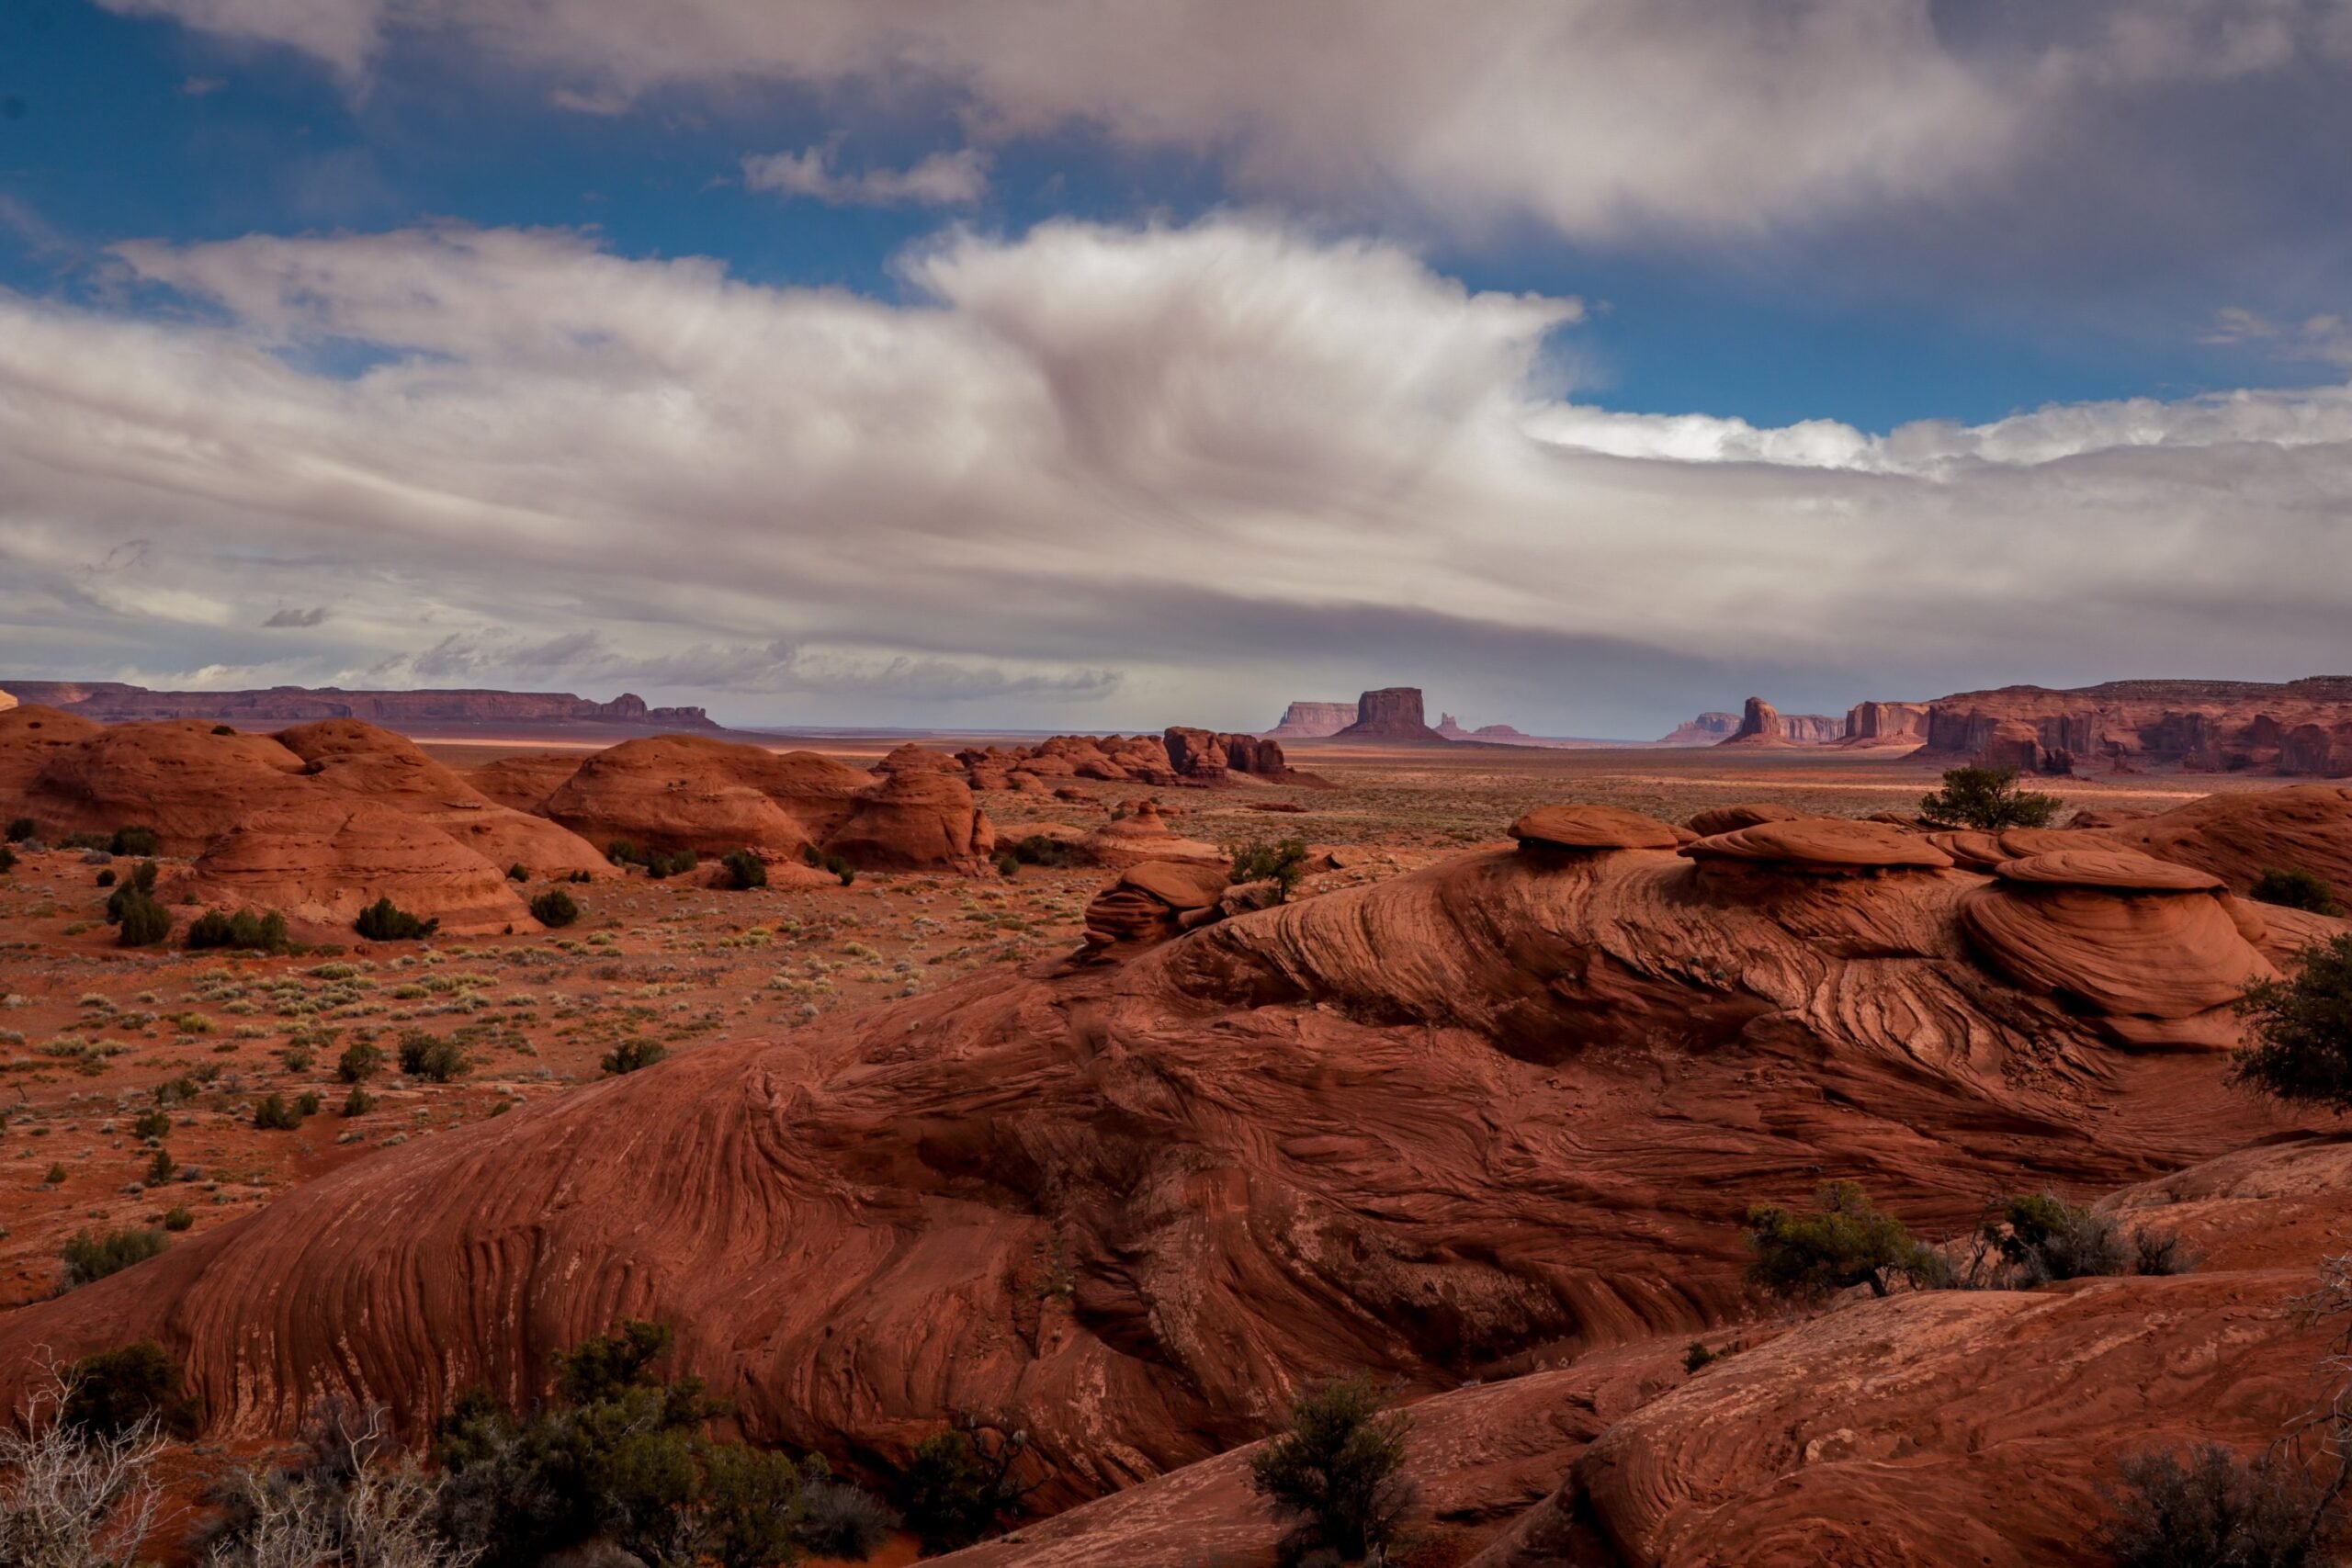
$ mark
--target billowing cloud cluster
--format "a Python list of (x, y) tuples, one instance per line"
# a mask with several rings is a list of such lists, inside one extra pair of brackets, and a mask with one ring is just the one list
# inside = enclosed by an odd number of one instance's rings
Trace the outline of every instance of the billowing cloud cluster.
[(1656, 226), (1736, 234), (1891, 197), (1945, 197), (2059, 144), (2079, 146), (2117, 184), (2135, 177), (2103, 141), (2102, 114), (2148, 109), (2168, 88), (2259, 79), (2352, 61), (2352, 20), (2337, 0), (2090, 0), (2057, 6), (1997, 0), (1943, 6), (1928, 0), (1300, 0), (994, 1), (982, 6), (902, 0), (673, 0), (653, 8), (599, 0), (103, 0), (114, 8), (300, 48), (358, 84), (386, 51), (406, 43), (448, 43), (545, 76), (560, 102), (607, 107), (658, 89), (748, 81), (946, 93), (984, 142), (1083, 124), (1128, 145), (1191, 150), (1219, 159), (1243, 192), (1349, 209), (1401, 201), (1453, 226), (1528, 218), (1577, 238), (1609, 238)]
[(1829, 423), (1759, 431), (1735, 421), (1601, 413), (1551, 379), (1582, 312), (1574, 299), (1470, 291), (1392, 244), (1306, 236), (1272, 219), (1225, 217), (1178, 229), (1050, 223), (1010, 240), (952, 232), (901, 257), (905, 302), (746, 283), (707, 260), (628, 260), (571, 231), (460, 229), (119, 249), (121, 310), (0, 296), (0, 670), (228, 685), (278, 680), (635, 688), (751, 721), (1266, 724), (1283, 700), (1414, 681), (1448, 708), (1562, 732), (1640, 734), (1758, 687), (1794, 705), (1930, 694), (1986, 680), (2160, 672), (2290, 675), (2342, 666), (2341, 606), (2352, 597), (2352, 389), (2053, 408), (1975, 428), (1917, 424), (1874, 437)]

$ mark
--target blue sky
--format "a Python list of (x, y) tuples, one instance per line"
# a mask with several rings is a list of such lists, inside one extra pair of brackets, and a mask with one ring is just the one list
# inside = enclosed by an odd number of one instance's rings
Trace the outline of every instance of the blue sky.
[[(2342, 136), (2352, 32), (2326, 5), (2091, 6), (2059, 25), (2028, 8), (1844, 0), (1676, 12), (1678, 5), (1471, 7), (1494, 42), (1420, 36), (1410, 7), (1350, 11), (1363, 37), (1253, 38), (1224, 0), (1098, 15), (1096, 38), (1016, 4), (965, 7), (949, 28), (875, 8), (691, 0), (662, 36), (593, 6), (425, 0), (23, 0), (0, 11), (0, 286), (28, 324), (100, 341), (137, 327), (191, 387), (140, 384), (150, 423), (247, 347), (308, 377), (308, 391), (253, 384), (277, 426), (440, 359), (521, 413), (541, 366), (476, 352), (458, 316), (428, 321), (340, 293), (356, 276), (438, 300), (450, 246), (401, 247), (402, 234), (535, 232), (498, 282), (562, 298), (573, 349), (619, 337), (646, 267), (704, 257), (710, 310), (796, 310), (831, 288), (876, 301), (896, 332), (968, 321), (1030, 363), (990, 393), (988, 418), (1020, 416), (1034, 382), (1131, 394), (1147, 321), (1238, 310), (1272, 344), (1261, 310), (1293, 310), (1317, 375), (1351, 378), (1345, 310), (1364, 309), (1371, 420), (1438, 407), (1473, 473), (1418, 458), (1363, 495), (1329, 468), (1359, 432), (1293, 430), (1299, 463), (1223, 446), (1130, 459), (1171, 426), (1155, 405), (1102, 471), (1092, 405), (1060, 404), (1058, 438), (1012, 458), (955, 540), (979, 590), (1024, 604), (1023, 554), (1053, 562), (1035, 597), (1134, 594), (1136, 559), (1216, 548), (1229, 650), (1117, 615), (1053, 627), (890, 599), (901, 538), (868, 524), (887, 504), (798, 467), (764, 476), (780, 492), (812, 484), (787, 518), (750, 518), (757, 457), (697, 516), (609, 518), (610, 558), (545, 573), (531, 626), (503, 619), (435, 554), (448, 539), (373, 486), (362, 502), (256, 472), (160, 475), (130, 455), (189, 432), (112, 434), (69, 464), (33, 414), (13, 434), (55, 479), (0, 480), (0, 560), (18, 569), (0, 668), (30, 677), (638, 685), (750, 722), (1249, 723), (1267, 703), (1416, 679), (1444, 706), (1554, 732), (1632, 734), (1761, 689), (1793, 708), (2021, 678), (2314, 672), (2302, 606), (2251, 625), (2235, 584), (2099, 574), (2133, 539), (2075, 538), (2062, 603), (2113, 598), (2118, 626), (2162, 605), (2172, 637), (1970, 631), (1967, 602), (2005, 590), (1963, 549), (1936, 572), (1860, 580), (1807, 554), (1960, 548), (1979, 508), (2047, 536), (2115, 526), (2108, 486), (2147, 487), (2146, 528), (2182, 560), (2222, 527), (2280, 560), (2335, 528), (2333, 468), (2274, 497), (2244, 480), (2248, 432), (2209, 416), (2243, 389), (2314, 464), (2351, 357)], [(1036, 240), (1074, 225), (1102, 252), (1144, 235), (1212, 298), (1176, 299), (1139, 266), (1083, 344), (1058, 341), (1057, 264), (1094, 276), (1103, 258)], [(631, 593), (659, 561), (615, 541), (669, 530), (778, 563), (766, 604), (738, 568), (723, 615), (681, 610), (682, 584)], [(1555, 615), (1503, 571), (1422, 593), (1416, 561), (1447, 557), (1449, 531), (1545, 552)], [(1633, 561), (1660, 507), (1708, 518), (1679, 545), (1731, 558), (1702, 583), (1644, 583)], [(364, 457), (322, 425), (311, 461), (414, 479), (447, 447), (378, 418)], [(717, 406), (706, 369), (600, 354), (614, 390)], [(967, 198), (890, 199), (854, 180), (961, 156), (984, 172)], [(498, 506), (526, 570), (535, 533), (478, 462), (424, 485), (439, 505)], [(831, 182), (821, 196), (753, 187), (745, 160), (817, 152)], [(29, 333), (0, 332), (0, 363), (28, 403), (94, 396), (41, 378)], [(1944, 612), (1901, 657), (1876, 648), (1879, 591)], [(1452, 296), (1575, 303), (1444, 338)], [(1782, 518), (1860, 508), (1876, 532), (1756, 536)], [(108, 554), (132, 542), (168, 584), (94, 589)], [(1818, 574), (1824, 591), (1796, 627), (1724, 607), (1778, 600)], [(1217, 361), (1216, 386), (1290, 388), (1299, 365)], [(1274, 301), (1235, 267), (1277, 253), (1311, 273)], [(1382, 278), (1340, 277), (1367, 251), (1413, 273), (1407, 322)], [(329, 611), (298, 639), (257, 624), (278, 601)], [(1567, 681), (1497, 667), (1496, 637), (1560, 664)], [(1551, 432), (1538, 451), (1489, 451), (1487, 420)], [(888, 472), (888, 413), (843, 435)], [(1605, 441), (1543, 405), (1630, 416)], [(1091, 507), (1126, 535), (1085, 560)], [(2024, 456), (1988, 457), (1980, 431), (2004, 421)], [(824, 387), (775, 389), (775, 407), (823, 407)], [(1715, 608), (1686, 626), (1657, 606), (1680, 595)], [(1578, 540), (1623, 575), (1580, 576)], [(739, 416), (771, 396), (729, 376)], [(827, 558), (822, 591), (782, 563)], [(842, 594), (872, 595), (871, 615), (845, 626)], [(1285, 606), (1320, 638), (1273, 636)], [(2315, 621), (2342, 582), (2306, 583)], [(1378, 357), (1395, 331), (1426, 361)]]

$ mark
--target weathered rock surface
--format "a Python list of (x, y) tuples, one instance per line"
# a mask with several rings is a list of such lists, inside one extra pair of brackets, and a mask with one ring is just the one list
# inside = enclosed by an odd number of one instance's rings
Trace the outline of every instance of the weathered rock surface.
[[(305, 761), (269, 736), (213, 733), (214, 726), (200, 721), (184, 720), (96, 728), (71, 747), (40, 746), (47, 755), (36, 776), (18, 796), (6, 804), (7, 816), (29, 815), (50, 830), (105, 832), (133, 824), (153, 828), (167, 853), (193, 853), (258, 808), (302, 802), (322, 793), (302, 777)], [(51, 733), (46, 725), (42, 730), (20, 732), (26, 741), (44, 742)], [(9, 717), (43, 711), (27, 706)]]
[(1702, 810), (1693, 815), (1686, 825), (1690, 831), (1702, 838), (1712, 837), (1768, 822), (1792, 819), (1804, 814), (1795, 808), (1778, 803), (1738, 803)]
[(880, 785), (857, 795), (846, 818), (825, 837), (825, 848), (858, 869), (892, 871), (944, 868), (976, 874), (986, 863), (995, 845), (992, 827), (962, 779), (927, 769), (908, 769), (889, 774)]
[(17, 682), (13, 687), (25, 701), (55, 706), (106, 724), (186, 719), (253, 725), (272, 725), (338, 718), (358, 719), (406, 729), (454, 724), (473, 728), (584, 723), (639, 726), (673, 729), (718, 729), (699, 707), (650, 707), (633, 694), (603, 703), (568, 694), (515, 693), (490, 690), (352, 691), (288, 687), (236, 692), (158, 692), (121, 682)]
[(1734, 731), (1721, 743), (1764, 746), (1824, 744), (1843, 738), (1843, 723), (1823, 715), (1782, 715), (1770, 704), (1757, 696), (1746, 700), (1744, 710)]
[(1292, 702), (1278, 724), (1265, 735), (1278, 739), (1320, 739), (1335, 735), (1357, 720), (1357, 705), (1342, 702)]
[(1359, 698), (1355, 721), (1333, 737), (1355, 739), (1402, 741), (1442, 741), (1443, 738), (1425, 723), (1422, 694), (1418, 688), (1396, 687), (1364, 692)]
[(739, 847), (786, 854), (820, 840), (851, 814), (856, 795), (876, 783), (871, 776), (811, 752), (772, 753), (760, 748), (700, 737), (663, 736), (628, 741), (590, 756), (546, 800), (547, 816), (598, 846), (624, 839), (648, 848), (719, 852)]
[[(388, 1400), (414, 1427), (475, 1381), (519, 1399), (537, 1388), (549, 1352), (632, 1314), (679, 1324), (684, 1363), (711, 1379), (755, 1437), (892, 1461), (954, 1412), (1030, 1435), (1061, 1503), (1136, 1482), (1261, 1434), (1298, 1379), (1361, 1368), (1429, 1393), (1617, 1346), (1680, 1338), (1746, 1314), (1738, 1222), (1750, 1202), (1799, 1200), (1825, 1177), (1850, 1177), (1927, 1235), (1966, 1231), (1987, 1192), (2032, 1183), (2101, 1192), (2240, 1146), (2283, 1123), (2272, 1107), (2223, 1090), (2209, 1055), (2119, 1052), (2102, 1021), (1984, 967), (1963, 933), (1962, 910), (1990, 882), (1933, 866), (1825, 876), (1759, 860), (1747, 885), (1718, 890), (1699, 864), (1660, 850), (1623, 850), (1562, 865), (1503, 849), (1194, 930), (1116, 965), (992, 975), (770, 1041), (728, 1041), (347, 1167), (133, 1269), (0, 1318), (0, 1383), (22, 1378), (37, 1345), (69, 1358), (152, 1335), (183, 1360), (219, 1434), (282, 1432), (324, 1390)], [(1960, 1301), (1919, 1352), (2029, 1322)], [(1607, 1494), (1623, 1531), (1670, 1530), (1634, 1508), (1648, 1482)], [(1783, 1424), (1750, 1429), (1751, 1464), (1779, 1464)], [(2155, 942), (2129, 950), (2154, 975), (2183, 966), (2183, 954)], [(2186, 1323), (2227, 1304), (2171, 1280)], [(1891, 1398), (1819, 1429), (1868, 1429), (1868, 1412), (1937, 1408)], [(1870, 1357), (1872, 1376), (1899, 1381), (1910, 1361)], [(1689, 1517), (1668, 1485), (1655, 1517)]]
[(464, 771), (463, 778), (480, 794), (499, 805), (541, 816), (547, 802), (553, 792), (576, 773), (586, 753), (576, 751), (527, 753), (507, 757)]
[(387, 897), (408, 914), (438, 919), (445, 932), (456, 936), (537, 928), (526, 906), (500, 866), (408, 813), (368, 800), (322, 795), (254, 813), (220, 836), (166, 892), (169, 898), (228, 909), (277, 909), (295, 920), (347, 928), (365, 907)]
[(1582, 852), (1638, 849), (1675, 849), (1683, 840), (1669, 824), (1629, 810), (1595, 805), (1566, 805), (1538, 807), (1517, 819), (1508, 831), (1524, 851), (1538, 853), (1555, 852)]
[(1958, 761), (1990, 754), (2036, 768), (2051, 751), (2123, 767), (2144, 764), (2177, 765), (2193, 771), (2251, 771), (2352, 777), (2352, 677), (2316, 677), (2278, 684), (2243, 682), (2129, 681), (2070, 690), (2019, 686), (1951, 695), (1930, 703), (1927, 729), (1928, 751)]
[(1131, 812), (1105, 822), (1081, 840), (1080, 846), (1092, 864), (1116, 869), (1149, 862), (1183, 862), (1224, 867), (1230, 857), (1215, 845), (1182, 838), (1172, 830), (1156, 803), (1147, 800), (1136, 804)]
[(41, 705), (27, 704), (0, 714), (0, 812), (11, 818), (20, 815), (38, 815), (30, 796), (34, 784), (52, 758), (100, 733), (102, 728), (92, 721)]
[(1927, 704), (1898, 702), (1864, 702), (1849, 709), (1839, 742), (1849, 748), (1917, 747), (1925, 743), (1928, 708)]
[(2208, 795), (2152, 817), (2116, 822), (2099, 830), (2103, 839), (2214, 874), (2241, 892), (2250, 889), (2267, 869), (2306, 869), (2329, 882), (2341, 898), (2352, 898), (2352, 787), (2316, 784)]

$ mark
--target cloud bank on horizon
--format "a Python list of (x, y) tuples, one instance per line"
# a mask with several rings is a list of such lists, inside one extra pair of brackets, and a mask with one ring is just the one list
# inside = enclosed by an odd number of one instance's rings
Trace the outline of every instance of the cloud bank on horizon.
[[(845, 152), (840, 134), (745, 142), (737, 173), (753, 199), (931, 213), (932, 231), (889, 244), (887, 288), (758, 275), (737, 256), (635, 252), (582, 225), (447, 220), (208, 239), (107, 235), (77, 287), (0, 291), (0, 666), (11, 673), (194, 684), (512, 684), (705, 702), (730, 720), (1105, 727), (1182, 720), (1260, 728), (1287, 701), (1408, 681), (1466, 718), (1560, 733), (1641, 735), (1758, 689), (1794, 709), (2018, 679), (2338, 672), (2352, 577), (2352, 387), (2340, 386), (2339, 316), (2215, 298), (2178, 334), (2279, 367), (2270, 385), (2062, 401), (1993, 420), (1792, 421), (1614, 409), (1584, 346), (1607, 304), (1442, 252), (1509, 230), (1667, 256), (1814, 224), (1867, 235), (1909, 213), (1995, 210), (2073, 136), (2128, 174), (2164, 142), (2124, 133), (2163, 95), (2352, 73), (2352, 12), (2319, 2), (1974, 8), (1964, 26), (1923, 3), (1376, 6), (935, 6), (680, 0), (657, 30), (597, 0), (106, 0), (110, 10), (301, 52), (356, 101), (401, 50), (458, 47), (601, 117), (756, 81), (833, 97), (888, 90), (950, 106), (962, 143), (896, 159)], [(1207, 159), (1221, 188), (1196, 214), (1093, 210), (974, 224), (953, 215), (993, 196), (1010, 148), (1073, 136)]]

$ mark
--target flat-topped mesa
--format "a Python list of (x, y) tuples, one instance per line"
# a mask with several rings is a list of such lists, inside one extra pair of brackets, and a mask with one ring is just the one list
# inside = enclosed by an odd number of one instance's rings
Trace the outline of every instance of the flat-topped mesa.
[(1442, 742), (1444, 738), (1426, 724), (1422, 693), (1419, 688), (1394, 687), (1367, 691), (1359, 697), (1355, 722), (1337, 733), (1336, 739)]
[(1823, 715), (1783, 715), (1766, 700), (1751, 696), (1746, 700), (1742, 716), (1735, 731), (1720, 743), (1724, 744), (1771, 746), (1824, 744), (1843, 738), (1844, 723)]
[(2076, 689), (2016, 686), (1950, 695), (1928, 704), (1927, 747), (1936, 756), (2041, 769), (2057, 753), (2125, 769), (2137, 764), (2176, 765), (2188, 771), (2272, 772), (2301, 776), (2352, 777), (2352, 677), (2314, 677), (2283, 683), (2188, 681), (2125, 681)]
[(1321, 739), (1335, 735), (1356, 721), (1358, 705), (1343, 702), (1295, 701), (1289, 704), (1282, 718), (1275, 727), (1263, 734), (1273, 739)]
[(1716, 745), (1738, 733), (1742, 715), (1728, 712), (1713, 711), (1700, 714), (1653, 743), (1660, 747), (1693, 747)]
[(1856, 705), (1848, 711), (1839, 743), (1851, 748), (1917, 746), (1926, 743), (1928, 705), (1921, 703), (1872, 701)]
[(594, 723), (673, 729), (713, 730), (719, 728), (701, 707), (653, 707), (632, 693), (605, 703), (560, 693), (518, 693), (484, 689), (364, 691), (290, 686), (232, 692), (161, 692), (119, 682), (15, 682), (12, 687), (24, 701), (40, 703), (107, 724), (196, 718), (263, 726), (341, 718), (361, 719), (398, 729), (414, 729), (438, 724), (486, 726)]

